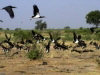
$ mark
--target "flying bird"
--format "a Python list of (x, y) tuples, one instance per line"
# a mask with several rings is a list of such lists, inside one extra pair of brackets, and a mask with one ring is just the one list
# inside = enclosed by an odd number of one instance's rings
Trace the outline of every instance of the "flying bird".
[(74, 43), (78, 43), (80, 41), (81, 37), (81, 35), (79, 35), (77, 36), (75, 32), (73, 32), (74, 40), (73, 41)]
[(14, 18), (14, 15), (13, 8), (17, 8), (13, 6), (7, 6), (1, 9), (4, 10), (9, 14), (10, 18)]
[(50, 48), (51, 42), (50, 40), (46, 46), (45, 45), (46, 49), (46, 53), (49, 53), (50, 52)]
[(4, 20), (0, 20), (1, 24), (3, 21)]
[(37, 5), (33, 5), (33, 11), (34, 9), (33, 13), (34, 17), (33, 15), (32, 18), (44, 18), (46, 16), (40, 16), (40, 13), (38, 8)]
[(52, 35), (49, 31), (50, 40), (53, 42), (54, 42), (54, 40)]

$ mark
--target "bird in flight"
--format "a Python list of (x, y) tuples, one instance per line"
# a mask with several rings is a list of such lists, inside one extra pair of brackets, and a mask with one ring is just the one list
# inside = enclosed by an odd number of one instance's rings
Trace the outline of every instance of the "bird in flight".
[(3, 20), (0, 20), (0, 22), (3, 22)]
[(4, 10), (9, 14), (10, 18), (14, 18), (14, 13), (12, 8), (17, 8), (13, 6), (7, 6), (1, 9)]
[(74, 43), (78, 43), (81, 39), (81, 35), (76, 35), (75, 31), (74, 33), (73, 31), (74, 40), (73, 41)]
[(34, 18), (44, 18), (46, 16), (40, 16), (40, 13), (38, 8), (37, 5), (33, 5), (33, 15), (35, 15), (31, 17)]

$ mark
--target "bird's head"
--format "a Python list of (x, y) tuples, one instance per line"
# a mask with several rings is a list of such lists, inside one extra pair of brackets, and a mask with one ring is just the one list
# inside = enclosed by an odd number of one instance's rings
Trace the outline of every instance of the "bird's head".
[(11, 8), (15, 8), (17, 7), (11, 6)]

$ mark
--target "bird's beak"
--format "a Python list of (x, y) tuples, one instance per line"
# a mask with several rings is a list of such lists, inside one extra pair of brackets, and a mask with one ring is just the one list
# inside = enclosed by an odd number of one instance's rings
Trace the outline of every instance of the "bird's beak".
[(16, 7), (11, 7), (14, 8), (18, 8)]

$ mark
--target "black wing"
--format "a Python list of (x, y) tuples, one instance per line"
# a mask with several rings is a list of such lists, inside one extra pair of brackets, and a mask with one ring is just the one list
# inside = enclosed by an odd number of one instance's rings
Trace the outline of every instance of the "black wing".
[(97, 27), (94, 27), (90, 28), (91, 33), (94, 33), (96, 28)]
[(32, 35), (34, 36), (36, 34), (32, 29)]
[(41, 34), (37, 34), (37, 37), (41, 39), (45, 39), (44, 38)]
[(3, 20), (0, 20), (0, 22), (3, 22)]
[(39, 14), (39, 10), (37, 6), (38, 5), (33, 5), (34, 12), (33, 10), (34, 17), (35, 16), (38, 14)]
[(11, 36), (11, 34), (9, 38), (5, 32), (5, 36), (8, 42), (9, 40), (10, 42)]
[(8, 13), (11, 18), (14, 18), (14, 13), (11, 7), (9, 6), (2, 8), (5, 9)]
[(61, 39), (61, 37), (57, 37), (55, 40), (55, 42), (56, 42)]
[(52, 42), (53, 38), (50, 32), (49, 35)]
[(9, 39), (6, 33), (5, 32), (5, 36), (7, 40)]
[(75, 32), (73, 33), (74, 39), (75, 42), (77, 38), (78, 38)]
[(81, 39), (81, 35), (78, 35), (78, 40), (80, 40)]

